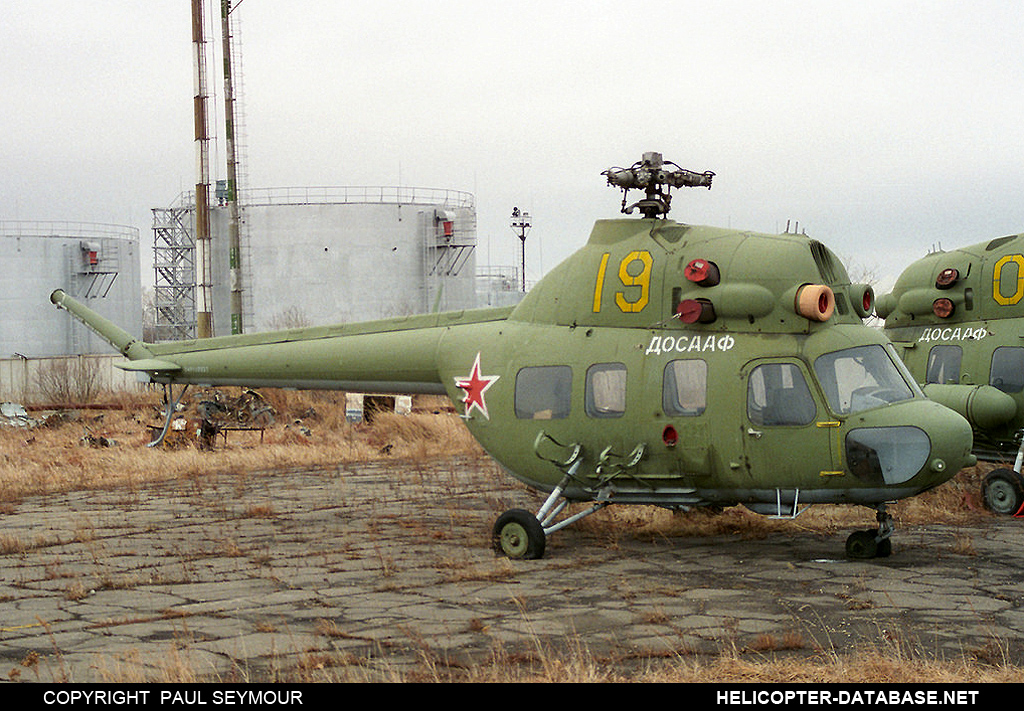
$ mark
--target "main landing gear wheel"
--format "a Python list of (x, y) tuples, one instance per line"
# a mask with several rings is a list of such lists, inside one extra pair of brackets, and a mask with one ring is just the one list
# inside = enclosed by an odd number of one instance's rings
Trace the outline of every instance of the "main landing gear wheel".
[(999, 469), (991, 472), (985, 477), (982, 487), (984, 506), (991, 511), (998, 514), (1013, 515), (1018, 513), (1024, 503), (1024, 478), (1018, 473), (1011, 469)]
[(511, 558), (528, 559), (540, 559), (545, 552), (546, 537), (543, 527), (534, 515), (527, 511), (520, 509), (512, 509), (499, 516), (493, 528), (492, 539), (495, 550)]

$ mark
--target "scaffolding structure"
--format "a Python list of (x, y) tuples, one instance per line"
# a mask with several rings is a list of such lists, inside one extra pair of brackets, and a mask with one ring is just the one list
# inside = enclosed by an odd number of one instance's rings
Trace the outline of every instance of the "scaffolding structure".
[(171, 341), (195, 338), (197, 334), (196, 313), (196, 248), (194, 230), (194, 202), (190, 193), (181, 197), (175, 204), (168, 208), (153, 209), (154, 255), (154, 282), (155, 340), (160, 341)]

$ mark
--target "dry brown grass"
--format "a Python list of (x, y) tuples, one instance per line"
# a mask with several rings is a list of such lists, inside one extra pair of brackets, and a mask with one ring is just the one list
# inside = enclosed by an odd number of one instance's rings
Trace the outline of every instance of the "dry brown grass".
[[(945, 684), (1020, 683), (1022, 669), (1006, 663), (984, 664), (971, 659), (938, 660), (915, 657), (893, 648), (868, 648), (848, 655), (824, 651), (811, 656), (771, 652), (757, 653), (725, 651), (716, 656), (684, 654), (633, 661), (594, 655), (579, 638), (572, 638), (556, 651), (538, 643), (534, 652), (511, 652), (497, 644), (488, 658), (472, 664), (446, 663), (444, 657), (424, 648), (419, 664), (393, 667), (384, 656), (369, 659), (346, 653), (322, 652), (303, 656), (294, 668), (277, 672), (278, 681), (335, 682), (522, 683), (710, 683), (734, 684), (738, 683)], [(320, 632), (329, 637), (330, 629)]]
[(657, 682), (782, 683), (957, 683), (996, 683), (1019, 682), (1021, 678), (1020, 669), (1012, 666), (990, 666), (970, 664), (965, 661), (941, 661), (917, 659), (891, 655), (881, 650), (867, 650), (853, 655), (826, 654), (814, 661), (805, 658), (755, 659), (726, 655), (704, 662), (697, 661), (683, 662), (661, 669), (646, 671), (642, 681)]
[[(316, 467), (386, 458), (420, 460), (442, 456), (483, 456), (482, 451), (458, 417), (444, 407), (439, 398), (424, 398), (410, 415), (378, 412), (370, 425), (346, 423), (343, 394), (266, 391), (264, 396), (276, 410), (275, 423), (265, 431), (230, 431), (216, 439), (212, 450), (201, 450), (195, 433), (199, 422), (191, 408), (184, 411), (189, 426), (182, 432), (172, 432), (164, 446), (149, 449), (153, 429), (162, 425), (160, 394), (155, 392), (107, 395), (90, 407), (57, 413), (35, 428), (0, 427), (0, 502), (14, 502), (25, 496), (94, 488), (132, 487), (168, 479), (200, 480), (211, 473), (239, 473), (303, 467)], [(185, 403), (196, 403), (204, 394), (199, 392)], [(50, 413), (32, 411), (33, 416), (42, 417)]]
[[(263, 433), (231, 431), (210, 450), (201, 450), (194, 434), (195, 420), (173, 447), (147, 448), (152, 428), (161, 424), (159, 391), (137, 394), (108, 394), (95, 406), (51, 418), (50, 424), (28, 429), (0, 427), (0, 512), (11, 509), (24, 496), (92, 488), (133, 488), (151, 482), (177, 478), (197, 482), (213, 474), (324, 466), (389, 458), (416, 461), (455, 456), (484, 457), (484, 453), (444, 400), (420, 398), (411, 416), (378, 413), (371, 424), (346, 423), (343, 394), (262, 391), (276, 412), (276, 423)], [(413, 670), (381, 667), (381, 661), (337, 654), (308, 655), (297, 667), (280, 671), (280, 680), (317, 681), (546, 682), (795, 682), (891, 683), (924, 681), (965, 683), (1021, 681), (1022, 669), (1006, 663), (985, 664), (969, 658), (949, 661), (922, 659), (901, 649), (869, 649), (848, 656), (826, 650), (810, 651), (799, 633), (777, 637), (764, 636), (743, 650), (725, 651), (716, 657), (683, 654), (631, 664), (593, 656), (580, 641), (558, 652), (538, 647), (534, 654), (514, 656), (495, 648), (489, 661), (469, 667), (443, 664), (431, 657)], [(659, 507), (611, 507), (577, 524), (613, 543), (623, 537), (645, 538), (731, 535), (756, 539), (788, 526), (829, 534), (846, 529), (874, 526), (873, 513), (860, 506), (815, 506), (793, 521), (775, 521), (736, 506), (721, 512), (695, 511), (681, 516)], [(967, 525), (986, 516), (978, 498), (985, 465), (965, 471), (940, 488), (890, 507), (898, 525), (928, 524)], [(197, 680), (186, 641), (171, 646), (160, 675), (164, 680)], [(450, 580), (503, 580), (508, 571), (490, 566), (449, 572)], [(131, 681), (138, 666), (129, 654), (99, 670), (106, 678)], [(0, 535), (0, 553), (17, 553), (33, 543)], [(253, 501), (245, 512), (250, 517), (273, 517), (273, 506)], [(70, 601), (86, 592), (80, 582), (70, 581), (60, 591)], [(130, 587), (144, 581), (122, 578), (108, 583), (108, 587)], [(91, 530), (86, 520), (76, 530), (76, 538), (87, 541)], [(232, 540), (221, 543), (228, 555), (240, 552)], [(388, 577), (389, 561), (381, 557), (381, 576)], [(325, 625), (319, 632), (327, 637), (338, 631)], [(970, 554), (970, 538), (964, 538), (962, 553)], [(57, 560), (52, 575), (59, 576)]]

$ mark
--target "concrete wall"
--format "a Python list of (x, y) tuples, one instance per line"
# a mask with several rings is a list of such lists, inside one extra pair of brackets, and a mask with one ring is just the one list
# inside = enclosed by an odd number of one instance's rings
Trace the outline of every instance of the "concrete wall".
[(24, 358), (0, 359), (0, 401), (36, 404), (63, 404), (45, 402), (51, 399), (39, 388), (40, 372), (53, 368), (64, 369), (73, 374), (78, 367), (96, 375), (98, 385), (102, 390), (115, 392), (130, 391), (147, 387), (147, 384), (138, 382), (136, 375), (114, 367), (115, 363), (125, 362), (124, 357), (119, 354), (43, 358)]

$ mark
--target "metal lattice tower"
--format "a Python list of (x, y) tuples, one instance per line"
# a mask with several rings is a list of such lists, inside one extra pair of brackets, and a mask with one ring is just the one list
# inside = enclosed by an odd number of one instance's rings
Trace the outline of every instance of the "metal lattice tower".
[(230, 18), (232, 41), (235, 106), (234, 126), (236, 162), (236, 187), (238, 191), (240, 218), (239, 230), (241, 271), (243, 287), (242, 296), (243, 322), (251, 324), (253, 317), (254, 272), (251, 263), (251, 242), (245, 214), (245, 202), (246, 190), (249, 186), (248, 165), (248, 141), (245, 109), (246, 105), (242, 53), (241, 18), (235, 13), (231, 13)]
[(196, 337), (196, 254), (193, 224), (195, 207), (188, 201), (180, 200), (176, 205), (165, 209), (153, 209), (155, 290), (154, 301), (156, 316), (156, 339), (160, 341), (182, 340)]
[[(223, 183), (223, 196), (230, 213), (229, 234), (231, 313), (231, 333), (242, 333), (246, 324), (251, 324), (253, 306), (250, 257), (251, 253), (242, 200), (243, 189), (249, 184), (246, 169), (248, 164), (244, 104), (244, 86), (242, 69), (241, 28), (239, 14), (234, 12), (240, 3), (229, 0), (221, 0), (223, 73), (224, 77), (225, 147), (227, 155), (227, 178)], [(220, 194), (220, 180), (217, 188)]]

